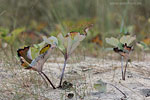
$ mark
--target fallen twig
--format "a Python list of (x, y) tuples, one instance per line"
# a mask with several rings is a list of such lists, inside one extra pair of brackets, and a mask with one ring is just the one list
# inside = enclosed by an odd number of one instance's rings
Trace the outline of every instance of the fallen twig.
[(108, 83), (106, 83), (114, 87), (120, 92), (123, 94), (124, 98), (127, 98), (126, 94), (119, 89), (119, 88), (112, 84)]

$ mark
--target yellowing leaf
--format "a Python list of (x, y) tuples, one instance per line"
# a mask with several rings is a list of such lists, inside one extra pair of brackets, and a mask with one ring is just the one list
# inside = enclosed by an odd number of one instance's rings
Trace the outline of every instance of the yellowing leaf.
[(52, 46), (49, 44), (41, 49), (39, 54), (44, 54), (47, 50), (48, 52), (48, 49)]

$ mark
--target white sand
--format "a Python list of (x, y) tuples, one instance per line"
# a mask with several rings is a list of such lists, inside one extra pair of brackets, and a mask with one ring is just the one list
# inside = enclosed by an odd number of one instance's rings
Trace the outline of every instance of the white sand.
[[(118, 61), (110, 60), (98, 59), (94, 58), (86, 57), (86, 59), (81, 61), (72, 59), (69, 60), (66, 69), (64, 79), (65, 80), (70, 82), (73, 83), (75, 90), (73, 90), (67, 91), (58, 89), (54, 90), (50, 87), (46, 88), (45, 84), (43, 84), (43, 88), (39, 87), (36, 88), (40, 91), (37, 91), (35, 89), (35, 93), (37, 93), (45, 98), (50, 98), (48, 99), (51, 100), (120, 100), (123, 96), (124, 95), (111, 85), (107, 84), (107, 91), (104, 93), (100, 93), (92, 87), (95, 82), (100, 79), (104, 82), (106, 83), (110, 83), (114, 85), (118, 88), (123, 92), (124, 92), (127, 97), (127, 99), (125, 100), (150, 100), (150, 96), (146, 97), (144, 93), (143, 94), (142, 89), (150, 89), (150, 62), (148, 61), (139, 62), (135, 61), (134, 61), (128, 65), (126, 76), (126, 80), (124, 82), (121, 78), (121, 63)], [(56, 86), (58, 86), (62, 67), (63, 65), (63, 58), (59, 58), (55, 59), (58, 63), (53, 63), (49, 62), (44, 65), (44, 67), (43, 71), (46, 73)], [(0, 76), (1, 80), (0, 84), (0, 88), (4, 88), (4, 83), (7, 82), (5, 78), (5, 74), (8, 73), (1, 70), (2, 71)], [(36, 72), (27, 71), (23, 69), (14, 70), (14, 72), (16, 71), (17, 75), (21, 74), (24, 75), (24, 74), (30, 76), (27, 74), (31, 73), (35, 73)], [(67, 99), (67, 95), (69, 92), (74, 93), (75, 96), (71, 99)], [(13, 77), (14, 73), (9, 72), (9, 77)], [(7, 89), (14, 87), (11, 84), (7, 86)], [(33, 84), (29, 83), (29, 89)], [(49, 61), (55, 60), (51, 57)], [(14, 96), (16, 92), (10, 96)], [(32, 100), (32, 97), (27, 99)], [(41, 98), (44, 100), (49, 100), (45, 99)], [(39, 78), (41, 77), (37, 77), (37, 79)]]

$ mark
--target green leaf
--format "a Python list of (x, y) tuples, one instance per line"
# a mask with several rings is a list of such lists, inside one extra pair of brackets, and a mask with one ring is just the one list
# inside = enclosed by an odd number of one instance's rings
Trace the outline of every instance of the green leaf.
[(40, 49), (34, 47), (30, 47), (31, 52), (31, 56), (33, 60), (34, 59), (39, 55)]
[[(11, 34), (9, 34), (8, 30), (5, 30), (5, 32), (7, 32), (7, 33), (5, 33), (5, 35), (4, 34), (2, 39), (4, 40), (5, 42), (7, 42), (8, 44), (12, 45), (18, 36), (19, 34), (25, 30), (25, 28), (18, 28), (12, 31)], [(8, 35), (9, 34), (9, 35)]]
[(58, 48), (63, 52), (65, 52), (65, 39), (63, 35), (62, 34), (58, 34), (57, 39), (58, 37)]
[(125, 36), (123, 36), (120, 38), (120, 42), (123, 44), (127, 43), (127, 45), (129, 45), (136, 39), (135, 35), (134, 37), (132, 37), (129, 35)]
[(117, 47), (122, 50), (124, 49), (123, 46), (122, 42), (121, 44), (120, 42)]
[(65, 48), (62, 43), (61, 44), (59, 40), (58, 45), (57, 47), (63, 52), (65, 52)]
[(25, 31), (25, 27), (21, 27), (23, 28), (17, 28), (15, 29), (11, 32), (14, 37), (18, 36), (21, 32)]
[(107, 41), (105, 42), (113, 46), (118, 47), (119, 42), (120, 44), (119, 40), (113, 37), (109, 38), (104, 39)]
[(43, 39), (45, 43), (55, 45), (57, 46), (58, 45), (58, 41), (56, 37), (52, 36), (48, 38), (45, 36), (43, 36)]
[(80, 35), (80, 33), (78, 33), (72, 40), (71, 36), (68, 37), (69, 41), (68, 39), (68, 45), (67, 52), (69, 55), (78, 47), (80, 43), (86, 36), (84, 35)]
[(9, 32), (9, 29), (1, 27), (0, 28), (0, 38), (6, 37)]
[(104, 93), (106, 92), (107, 88), (107, 83), (103, 82), (101, 79), (99, 80), (94, 84), (94, 88), (98, 91)]
[(12, 37), (12, 42), (11, 43), (15, 41), (19, 34), (21, 34), (21, 32), (25, 31), (25, 30), (24, 26), (23, 28), (18, 28), (14, 30), (11, 32), (12, 35), (11, 39)]
[(34, 47), (40, 50), (45, 46), (45, 41), (42, 42), (38, 44), (33, 44)]

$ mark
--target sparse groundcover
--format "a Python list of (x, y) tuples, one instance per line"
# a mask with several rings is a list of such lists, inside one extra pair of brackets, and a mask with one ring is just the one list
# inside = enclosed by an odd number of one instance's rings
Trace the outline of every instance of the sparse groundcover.
[(0, 0), (0, 100), (150, 100), (150, 24), (150, 0)]
[[(9, 70), (11, 66), (21, 67), (14, 63), (10, 64), (8, 61), (6, 64), (1, 64), (1, 66), (7, 66), (6, 68), (1, 70), (2, 74), (0, 78), (4, 81), (0, 84), (1, 88), (4, 87), (0, 92), (4, 92), (1, 97), (9, 99), (10, 97), (16, 100), (23, 99), (48, 99), (57, 100), (74, 99), (76, 100), (81, 99), (85, 100), (98, 99), (103, 99), (101, 100), (110, 99), (122, 99), (122, 100), (130, 98), (130, 97), (143, 99), (144, 98), (149, 98), (149, 91), (146, 90), (146, 86), (150, 85), (144, 81), (149, 81), (149, 78), (146, 78), (149, 72), (147, 66), (147, 65), (141, 64), (137, 62), (128, 63), (130, 60), (130, 54), (133, 50), (133, 43), (137, 37), (129, 35), (124, 35), (119, 39), (113, 37), (109, 38), (106, 38), (106, 42), (111, 45), (115, 47), (111, 49), (120, 55), (122, 59), (121, 67), (122, 75), (119, 74), (119, 65), (117, 61), (110, 61), (104, 58), (103, 59), (95, 58), (90, 58), (86, 57), (83, 61), (75, 61), (74, 63), (70, 63), (66, 66), (68, 60), (68, 59), (73, 60), (70, 56), (75, 49), (86, 36), (88, 31), (93, 25), (85, 27), (83, 35), (78, 32), (70, 32), (65, 36), (58, 34), (57, 38), (53, 36), (49, 37), (43, 36), (43, 40), (40, 44), (35, 44), (21, 48), (17, 51), (19, 58), (15, 57), (21, 61), (21, 65), (26, 69), (29, 71), (27, 71), (19, 69), (18, 70), (14, 70), (15, 67), (13, 69)], [(60, 61), (61, 57), (56, 57), (54, 62), (46, 62), (48, 58), (52, 59), (51, 53), (52, 49), (58, 49), (63, 55), (65, 60), (63, 64)], [(127, 65), (129, 70), (127, 76), (128, 80), (125, 82), (120, 81), (119, 77), (122, 76), (123, 81), (125, 78)], [(43, 85), (43, 81), (38, 77), (38, 73), (45, 82), (47, 86), (47, 80), (53, 89), (45, 87), (45, 85)], [(61, 67), (59, 70), (58, 66), (59, 64), (64, 65), (62, 73), (60, 73)], [(65, 68), (66, 67), (66, 72), (65, 78), (67, 81), (62, 82), (64, 74)], [(149, 50), (147, 45), (143, 43), (145, 45), (141, 48), (144, 50)], [(126, 63), (124, 70), (123, 68), (123, 61), (125, 57)], [(57, 87), (61, 87), (61, 90), (56, 88), (57, 83), (59, 83)], [(31, 70), (38, 72), (37, 74), (30, 71)], [(142, 43), (136, 43), (141, 47)], [(140, 73), (145, 73), (144, 77)], [(7, 70), (10, 74), (6, 75)], [(75, 59), (77, 60), (82, 56), (77, 56), (80, 57)], [(139, 66), (146, 66), (141, 68)], [(60, 80), (58, 79), (61, 74)], [(135, 85), (139, 86), (138, 89)], [(134, 81), (130, 80), (137, 79)], [(139, 67), (141, 70), (139, 72)], [(12, 77), (12, 79), (8, 78)], [(115, 95), (119, 93), (119, 95)], [(130, 94), (134, 93), (134, 95)], [(19, 83), (17, 82), (22, 81)], [(138, 80), (139, 84), (137, 82)]]
[[(69, 57), (72, 53), (74, 50), (86, 36), (88, 31), (93, 25), (90, 25), (84, 29), (84, 33), (82, 34), (81, 34), (78, 32), (72, 32), (68, 33), (64, 38), (61, 33), (60, 35), (59, 33), (58, 37), (58, 41), (56, 37), (52, 36), (48, 38), (44, 36), (43, 35), (43, 39), (44, 41), (39, 44), (34, 44), (33, 47), (28, 46), (23, 48), (24, 49), (18, 49), (17, 52), (19, 58), (21, 62), (21, 65), (26, 69), (31, 69), (37, 71), (45, 81), (46, 82), (46, 80), (44, 78), (45, 77), (49, 82), (53, 88), (54, 90), (55, 88), (55, 86), (53, 84), (43, 71), (42, 71), (44, 64), (47, 60), (48, 59), (52, 49), (56, 47), (57, 46), (58, 48), (64, 56), (65, 62), (64, 60), (64, 65), (61, 76), (60, 81), (60, 83), (58, 87), (62, 87), (61, 85), (64, 74), (65, 69), (67, 62), (67, 61)], [(45, 46), (43, 45), (48, 44)], [(43, 75), (45, 76), (43, 77), (42, 75)]]

